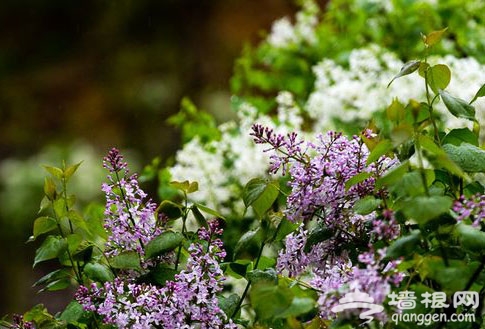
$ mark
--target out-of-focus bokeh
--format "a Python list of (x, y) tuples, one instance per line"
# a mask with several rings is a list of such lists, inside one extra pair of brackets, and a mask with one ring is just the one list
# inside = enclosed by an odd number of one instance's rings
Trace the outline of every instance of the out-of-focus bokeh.
[(64, 306), (66, 292), (37, 294), (31, 286), (48, 268), (31, 269), (36, 243), (26, 244), (42, 196), (43, 170), (40, 164), (61, 165), (62, 160), (72, 163), (84, 160), (73, 186), (73, 192), (85, 203), (100, 197), (99, 186), (104, 175), (101, 165), (102, 154), (111, 146), (132, 151), (131, 155), (140, 165), (148, 163), (155, 155), (167, 160), (180, 145), (178, 131), (165, 122), (168, 117), (177, 112), (182, 96), (189, 96), (198, 106), (211, 111), (220, 121), (230, 117), (229, 82), (234, 60), (240, 53), (244, 43), (256, 43), (263, 29), (267, 30), (275, 19), (292, 13), (295, 9), (291, 0), (265, 0), (255, 1), (233, 0), (95, 0), (76, 1), (2, 0), (0, 4), (0, 314), (23, 311), (41, 301), (53, 312)]

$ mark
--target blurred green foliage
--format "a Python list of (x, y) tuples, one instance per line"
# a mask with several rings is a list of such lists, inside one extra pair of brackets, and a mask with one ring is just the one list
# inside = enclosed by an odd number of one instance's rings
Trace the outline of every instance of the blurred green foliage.
[(319, 20), (315, 29), (316, 43), (304, 42), (296, 42), (286, 47), (275, 47), (269, 40), (265, 40), (256, 47), (246, 47), (242, 55), (236, 62), (234, 75), (231, 80), (232, 92), (251, 103), (263, 113), (267, 113), (277, 107), (274, 98), (279, 90), (291, 91), (301, 105), (305, 102), (312, 90), (315, 78), (311, 68), (324, 58), (333, 58), (338, 64), (347, 65), (349, 53), (353, 49), (375, 43), (394, 52), (405, 62), (419, 57), (421, 44), (420, 36), (422, 32), (438, 30), (449, 27), (444, 42), (436, 46), (434, 54), (441, 55), (448, 54), (460, 57), (472, 56), (482, 63), (485, 63), (485, 17), (482, 13), (485, 9), (485, 3), (481, 1), (440, 0), (434, 1), (400, 0), (387, 1), (333, 0), (315, 14), (307, 9), (307, 15), (314, 15)]
[[(241, 44), (254, 38), (260, 29), (267, 28), (274, 19), (295, 9), (290, 0), (249, 3), (241, 0), (217, 1), (91, 0), (81, 2), (22, 0), (5, 0), (0, 2), (0, 235), (2, 243), (0, 250), (0, 314), (23, 310), (41, 300), (29, 289), (34, 280), (50, 269), (40, 266), (37, 273), (30, 273), (34, 246), (25, 246), (24, 241), (28, 238), (42, 193), (42, 164), (59, 165), (65, 160), (71, 162), (86, 160), (79, 169), (82, 179), (73, 183), (73, 192), (86, 198), (80, 204), (95, 198), (100, 188), (99, 158), (110, 146), (135, 150), (140, 163), (146, 163), (157, 154), (165, 161), (180, 146), (178, 129), (167, 123), (167, 118), (178, 111), (182, 97), (187, 96), (207, 108), (222, 95), (227, 98), (227, 107), (218, 105), (216, 111), (225, 112), (229, 109), (228, 81), (232, 71), (233, 60), (240, 52)], [(62, 295), (46, 295), (42, 300), (53, 311), (65, 305)]]

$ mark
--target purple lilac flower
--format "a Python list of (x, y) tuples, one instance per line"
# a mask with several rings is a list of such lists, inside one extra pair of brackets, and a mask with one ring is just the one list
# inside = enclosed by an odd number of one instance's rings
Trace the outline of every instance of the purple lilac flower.
[[(385, 191), (375, 191), (375, 180), (397, 163), (397, 159), (392, 159), (384, 156), (369, 165), (366, 164), (369, 152), (361, 138), (354, 136), (351, 140), (339, 133), (329, 132), (325, 135), (318, 135), (316, 143), (298, 141), (296, 133), (285, 136), (274, 134), (272, 130), (255, 124), (252, 135), (256, 143), (269, 144), (269, 151), (273, 152), (270, 173), (276, 173), (281, 167), (284, 174), (289, 171), (291, 192), (287, 200), (286, 216), (292, 221), (304, 223), (299, 230), (287, 236), (284, 249), (278, 254), (277, 267), (278, 272), (288, 272), (290, 277), (301, 277), (319, 292), (320, 317), (331, 320), (337, 315), (330, 311), (346, 293), (358, 291), (368, 293), (376, 303), (382, 303), (392, 286), (400, 283), (402, 276), (396, 269), (396, 262), (383, 262), (385, 249), (374, 251), (371, 245), (367, 246), (368, 251), (360, 254), (353, 264), (344, 246), (348, 245), (365, 249), (368, 242), (378, 240), (391, 241), (399, 235), (399, 226), (392, 212), (384, 209), (380, 215), (376, 211), (366, 215), (357, 214), (353, 209), (356, 201), (368, 195), (385, 195)], [(311, 222), (329, 230), (333, 233), (323, 241), (317, 243), (309, 248), (305, 248), (310, 234), (305, 228)], [(359, 173), (370, 173), (369, 178), (351, 187), (346, 187), (346, 182)], [(362, 134), (367, 138), (373, 138), (371, 131), (366, 131)]]
[[(330, 131), (325, 135), (318, 135), (316, 144), (308, 142), (304, 145), (304, 141), (298, 141), (296, 133), (292, 133), (285, 136), (276, 134), (270, 129), (254, 124), (252, 135), (256, 143), (265, 144), (271, 146), (265, 151), (273, 151), (270, 173), (276, 173), (281, 167), (284, 175), (289, 167), (290, 179), (289, 186), (293, 189), (287, 200), (287, 207), (286, 214), (289, 220), (296, 222), (317, 217), (331, 227), (343, 221), (347, 222), (346, 218), (350, 216), (349, 221), (356, 220), (351, 211), (355, 201), (366, 195), (374, 193), (374, 187), (375, 179), (395, 164), (397, 160), (385, 157), (381, 157), (378, 162), (366, 165), (369, 151), (361, 139), (356, 135), (350, 140), (340, 133)], [(345, 184), (349, 179), (362, 172), (370, 172), (372, 176), (360, 183), (346, 189)]]
[(155, 216), (156, 204), (149, 200), (145, 192), (139, 187), (136, 175), (128, 176), (127, 164), (123, 161), (123, 157), (117, 149), (113, 148), (103, 162), (104, 167), (108, 169), (110, 173), (108, 177), (109, 182), (102, 185), (102, 189), (106, 195), (105, 222), (104, 226), (110, 234), (106, 246), (106, 254), (110, 256), (116, 255), (123, 251), (135, 251), (142, 256), (144, 253), (143, 246), (155, 237), (161, 233), (161, 229), (157, 226), (157, 219)]
[(36, 327), (33, 322), (27, 321), (25, 321), (23, 315), (19, 314), (14, 314), (13, 316), (13, 320), (12, 324), (8, 326), (8, 328), (15, 329), (35, 329)]
[(218, 228), (217, 223), (214, 221), (209, 223), (209, 231), (203, 228), (199, 229), (199, 238), (205, 240), (208, 244), (203, 244), (199, 242), (192, 243), (189, 249), (190, 255), (188, 259), (186, 269), (177, 274), (174, 280), (167, 282), (165, 286), (161, 287), (149, 284), (137, 283), (131, 278), (116, 278), (114, 282), (106, 282), (101, 288), (93, 284), (89, 289), (81, 285), (76, 294), (76, 299), (86, 310), (95, 312), (103, 317), (105, 323), (115, 325), (119, 328), (133, 328), (146, 329), (158, 326), (168, 329), (189, 328), (196, 327), (202, 329), (216, 328), (236, 329), (237, 327), (231, 320), (227, 321), (227, 317), (218, 305), (217, 293), (221, 292), (224, 278), (219, 263), (225, 256), (225, 252), (222, 248), (222, 241), (217, 237), (223, 231)]
[(478, 227), (485, 217), (485, 195), (477, 194), (469, 198), (462, 196), (454, 203), (453, 210), (458, 216), (457, 219), (458, 221), (462, 221), (469, 218), (472, 222), (472, 226)]
[[(330, 310), (338, 304), (339, 299), (349, 292), (361, 292), (366, 293), (374, 299), (374, 303), (382, 305), (387, 296), (391, 291), (392, 286), (396, 286), (403, 280), (403, 275), (396, 270), (397, 262), (394, 261), (383, 263), (382, 259), (385, 253), (385, 248), (374, 252), (372, 249), (368, 252), (360, 255), (359, 260), (366, 267), (353, 266), (350, 261), (337, 263), (332, 267), (324, 271), (320, 270), (316, 270), (312, 279), (309, 284), (320, 292), (318, 302), (321, 317), (327, 319), (335, 319), (337, 315)], [(381, 313), (376, 315), (381, 321), (386, 321), (387, 318), (385, 313)], [(347, 312), (347, 316), (357, 315), (361, 313), (357, 309), (357, 313)]]
[(391, 241), (399, 237), (400, 233), (400, 226), (396, 219), (395, 220), (394, 212), (386, 208), (383, 212), (383, 218), (379, 218), (372, 221), (372, 225), (373, 227), (372, 232), (376, 240), (382, 240)]

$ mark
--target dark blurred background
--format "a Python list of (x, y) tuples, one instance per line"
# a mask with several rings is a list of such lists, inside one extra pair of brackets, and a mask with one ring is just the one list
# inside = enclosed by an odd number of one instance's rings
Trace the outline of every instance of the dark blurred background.
[(0, 5), (0, 283), (0, 317), (6, 313), (21, 312), (42, 301), (52, 313), (60, 310), (66, 299), (66, 292), (37, 294), (31, 286), (48, 268), (31, 269), (36, 244), (26, 244), (42, 195), (43, 171), (40, 164), (59, 165), (63, 159), (69, 162), (85, 160), (74, 184), (81, 201), (99, 197), (99, 177), (103, 177), (100, 157), (112, 146), (132, 151), (132, 156), (140, 164), (145, 164), (158, 155), (165, 159), (174, 154), (180, 144), (178, 131), (166, 123), (167, 118), (178, 111), (181, 98), (188, 95), (199, 107), (212, 111), (219, 121), (230, 117), (229, 82), (234, 62), (245, 43), (256, 44), (263, 30), (268, 30), (275, 19), (293, 13), (296, 9), (292, 0), (92, 0), (76, 1), (54, 0), (1, 0)]

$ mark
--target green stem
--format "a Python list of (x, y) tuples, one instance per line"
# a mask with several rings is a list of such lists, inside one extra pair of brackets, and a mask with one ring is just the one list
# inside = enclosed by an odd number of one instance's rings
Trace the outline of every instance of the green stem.
[[(82, 277), (80, 273), (76, 268), (76, 266), (72, 256), (69, 250), (69, 246), (68, 246), (66, 251), (70, 262), (72, 266), (74, 273), (76, 277), (76, 282), (77, 280), (78, 284), (82, 285), (83, 283)], [(66, 238), (61, 226), (60, 221), (55, 210), (53, 211), (54, 215), (54, 218), (56, 221), (60, 234), (63, 239), (67, 239)], [(52, 203), (52, 207), (54, 207), (53, 202)]]
[[(182, 227), (182, 233), (185, 237), (186, 231), (186, 222), (188, 215), (189, 208), (188, 207), (187, 195), (185, 191), (184, 194), (185, 202), (184, 213), (182, 217), (183, 226)], [(175, 270), (179, 270), (178, 269), (181, 253), (182, 247), (182, 243), (178, 248), (175, 265)]]
[(485, 267), (485, 258), (483, 255), (479, 266), (475, 271), (472, 276), (467, 283), (463, 291), (468, 291)]
[[(62, 178), (63, 192), (63, 196), (65, 207), (66, 213), (69, 214), (70, 209), (69, 209), (67, 193), (67, 182), (65, 178), (65, 177)], [(82, 282), (82, 275), (80, 274), (80, 270), (81, 266), (79, 261), (75, 261), (75, 265), (72, 258), (70, 257), (71, 264), (72, 264), (74, 270), (76, 264), (79, 274), (78, 279), (80, 278)], [(70, 230), (71, 234), (74, 234), (74, 230), (73, 225), (69, 216), (67, 216)], [(64, 169), (65, 171), (65, 164), (63, 164)], [(81, 281), (80, 284), (82, 284)]]
[[(251, 285), (251, 280), (248, 279), (247, 282), (248, 281), (239, 301), (232, 315), (231, 314), (231, 319), (234, 318), (239, 311), (244, 300), (245, 299)], [(259, 250), (258, 254), (254, 267), (256, 270), (259, 263), (265, 244), (263, 241)]]
[(416, 137), (417, 133), (416, 131), (415, 134), (415, 142), (416, 152), (418, 161), (420, 176), (421, 174), (422, 181), (426, 195), (430, 196), (427, 184), (426, 175), (424, 167), (424, 165), (422, 157), (422, 152), (421, 147), (419, 142), (419, 138)]
[[(429, 111), (430, 119), (432, 123), (434, 132), (434, 138), (438, 145), (442, 145), (440, 140), (438, 131), (435, 120), (434, 121), (433, 108), (433, 104), (436, 99), (437, 99), (438, 95), (435, 95), (433, 99), (431, 101), (428, 80), (428, 71), (427, 68), (424, 72), (425, 86), (427, 103)], [(426, 51), (424, 60), (424, 63), (427, 64), (428, 50), (427, 48)]]

